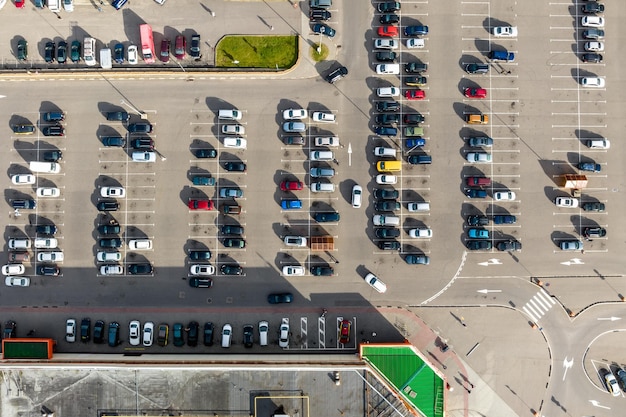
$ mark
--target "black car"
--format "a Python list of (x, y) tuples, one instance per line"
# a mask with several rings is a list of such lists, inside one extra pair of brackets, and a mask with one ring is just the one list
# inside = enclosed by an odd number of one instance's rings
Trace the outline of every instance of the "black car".
[(131, 142), (131, 147), (134, 149), (140, 149), (153, 150), (154, 148), (154, 140), (153, 140), (149, 138), (136, 138), (138, 139), (133, 139)]
[(327, 37), (332, 38), (336, 35), (336, 31), (329, 26), (325, 24), (319, 23), (313, 25), (312, 29), (313, 33), (326, 35)]
[(336, 212), (319, 212), (321, 213), (316, 213), (314, 216), (315, 221), (320, 222), (318, 223), (327, 222), (339, 222), (340, 220), (340, 214)]
[(403, 77), (403, 78), (405, 85), (410, 86), (423, 86), (427, 84), (427, 78), (424, 76), (405, 76), (407, 77)]
[(427, 71), (427, 64), (419, 62), (410, 62), (405, 64), (405, 72), (410, 73), (422, 73)]
[(309, 13), (309, 17), (311, 21), (325, 21), (329, 20), (332, 16), (330, 12), (326, 10), (316, 9), (310, 9)]
[(416, 265), (429, 265), (430, 259), (428, 256), (424, 255), (407, 255), (404, 259), (407, 264)]
[(470, 63), (472, 64), (467, 64), (465, 67), (465, 71), (470, 74), (485, 74), (489, 72), (489, 66), (488, 64), (480, 63)]
[(104, 146), (111, 147), (124, 147), (126, 144), (126, 140), (122, 137), (116, 136), (113, 136), (109, 137), (102, 137), (101, 139)]
[(115, 347), (120, 344), (119, 339), (119, 334), (120, 332), (119, 327), (120, 327), (119, 323), (115, 322), (111, 322), (110, 324), (109, 322), (108, 335), (108, 345), (111, 347)]
[(394, 24), (399, 23), (400, 19), (399, 15), (393, 14), (384, 14), (380, 16), (379, 22), (384, 25)]
[(124, 111), (114, 111), (112, 112), (108, 112), (106, 113), (106, 117), (107, 121), (117, 121), (124, 122), (130, 119), (130, 114)]
[(382, 62), (395, 62), (397, 57), (397, 53), (390, 51), (378, 51), (375, 56), (377, 61)]
[(224, 165), (224, 169), (228, 171), (235, 172), (245, 172), (247, 168), (245, 163), (241, 162), (226, 162)]
[(243, 330), (243, 341), (245, 348), (249, 348), (253, 347), (253, 332), (254, 330), (253, 326), (248, 324), (249, 325), (244, 325)]
[(99, 240), (99, 245), (103, 248), (118, 248), (122, 246), (122, 240), (118, 238), (105, 238)]
[(291, 303), (293, 300), (293, 295), (290, 293), (273, 293), (268, 295), (267, 299), (268, 303), (272, 304)]
[(381, 112), (397, 112), (400, 108), (400, 103), (396, 101), (388, 100), (390, 101), (376, 101), (375, 104), (376, 111)]
[(605, 211), (605, 204), (600, 202), (587, 202), (582, 204), (581, 208), (585, 211), (601, 212)]
[(64, 120), (65, 118), (65, 113), (61, 111), (50, 111), (52, 112), (48, 112), (44, 113), (42, 117), (45, 122), (59, 122)]
[(208, 249), (206, 250), (190, 250), (189, 253), (189, 259), (192, 260), (210, 260), (211, 258), (211, 253)]
[(382, 241), (378, 243), (378, 245), (379, 249), (384, 250), (400, 250), (401, 246), (400, 242), (393, 240), (395, 241)]
[(377, 135), (386, 136), (397, 136), (398, 130), (399, 129), (391, 127), (385, 126), (374, 126), (374, 131)]
[(403, 119), (404, 123), (408, 125), (417, 125), (424, 122), (425, 121), (425, 117), (421, 114), (417, 113), (417, 114), (412, 113), (410, 114), (404, 114)]
[(311, 266), (310, 271), (313, 276), (331, 276), (334, 274), (334, 270), (332, 267), (328, 266), (317, 265), (315, 266)]
[(52, 235), (56, 234), (58, 228), (54, 225), (50, 225), (46, 224), (47, 225), (37, 225), (36, 228), (36, 232), (37, 234), (46, 235)]
[(222, 234), (227, 235), (233, 235), (240, 236), (244, 234), (244, 228), (240, 226), (232, 225), (223, 225), (221, 229)]
[(391, 238), (395, 238), (400, 236), (400, 230), (396, 228), (390, 227), (386, 227), (388, 228), (381, 228), (375, 229), (375, 236), (378, 238), (386, 239)]
[(35, 200), (27, 199), (17, 199), (11, 201), (13, 209), (35, 209), (37, 204)]
[(28, 54), (27, 41), (26, 41), (22, 39), (18, 41), (17, 46), (17, 58), (22, 61), (27, 60), (28, 56)]
[(81, 57), (81, 42), (76, 40), (71, 43), (70, 50), (70, 58), (72, 62), (76, 63), (80, 61)]
[(301, 136), (288, 136), (283, 138), (283, 143), (286, 145), (304, 145), (305, 143), (305, 138)]
[(478, 189), (466, 189), (465, 194), (470, 198), (486, 198), (488, 195), (486, 190)]
[(65, 64), (67, 60), (67, 44), (65, 41), (61, 41), (58, 43), (57, 52), (57, 62), (60, 64)]
[(54, 125), (50, 126), (47, 126), (42, 128), (42, 132), (44, 136), (64, 136), (64, 127), (60, 125)]
[(593, 53), (584, 53), (581, 58), (583, 62), (594, 63), (600, 63), (603, 61), (603, 57), (601, 54)]
[(100, 225), (98, 228), (98, 232), (103, 235), (107, 235), (118, 234), (120, 233), (121, 229), (119, 225)]
[(222, 264), (220, 268), (220, 272), (224, 275), (242, 275), (243, 271), (242, 267), (236, 264)]
[(581, 7), (581, 11), (584, 13), (589, 14), (604, 13), (605, 9), (605, 5), (594, 1), (593, 2), (589, 2), (585, 4)]
[(36, 271), (37, 275), (46, 276), (58, 276), (60, 273), (60, 269), (55, 265), (53, 265), (39, 264), (36, 269)]
[(584, 39), (597, 40), (603, 39), (605, 35), (605, 31), (602, 29), (587, 29), (582, 32), (582, 35)]
[(401, 206), (402, 205), (398, 202), (394, 200), (382, 200), (384, 201), (379, 201), (375, 202), (374, 207), (375, 211), (391, 211), (400, 210)]
[(204, 325), (203, 340), (203, 344), (206, 346), (211, 346), (213, 345), (214, 325), (210, 322), (206, 322)]
[(124, 45), (120, 43), (119, 43), (114, 46), (114, 58), (115, 62), (119, 64), (123, 64), (124, 62)]
[(400, 2), (397, 2), (393, 1), (391, 2), (387, 2), (379, 3), (377, 7), (378, 12), (382, 13), (386, 13), (393, 12), (400, 10), (401, 6)]
[(583, 229), (583, 236), (588, 239), (605, 237), (607, 233), (606, 229), (605, 229), (601, 227), (587, 227)]
[(104, 342), (104, 333), (105, 325), (104, 321), (100, 320), (99, 320), (95, 322), (93, 330), (93, 339), (94, 343), (100, 344)]
[(128, 273), (131, 275), (147, 275), (152, 274), (153, 270), (152, 264), (148, 263), (138, 263), (136, 264), (132, 264), (128, 265)]
[(521, 243), (515, 240), (509, 240), (507, 241), (498, 242), (496, 246), (497, 250), (502, 251), (520, 251), (522, 246)]
[(192, 346), (193, 347), (197, 346), (199, 335), (199, 323), (194, 321), (193, 321), (188, 324), (186, 331), (187, 329), (187, 342), (188, 346)]
[(109, 200), (105, 201), (100, 201), (97, 205), (97, 209), (100, 211), (115, 211), (119, 210), (119, 203), (116, 201), (112, 200)]
[(58, 150), (54, 150), (56, 151), (45, 151), (43, 154), (43, 160), (47, 162), (57, 162), (62, 159), (62, 152)]
[(471, 226), (485, 226), (489, 224), (489, 219), (487, 216), (477, 215), (471, 215), (467, 217), (467, 224)]
[(198, 158), (216, 158), (217, 156), (217, 151), (214, 149), (197, 149), (194, 151), (194, 155)]
[(81, 320), (80, 329), (80, 338), (81, 342), (85, 343), (90, 341), (91, 335), (91, 322), (90, 318), (84, 318)]
[(495, 224), (512, 224), (516, 223), (516, 216), (512, 215), (496, 215), (492, 217)]
[(399, 193), (397, 190), (393, 189), (374, 189), (373, 194), (374, 198), (377, 199), (386, 199), (391, 200), (399, 198)]
[(375, 120), (376, 123), (384, 125), (388, 125), (396, 123), (399, 123), (400, 118), (399, 115), (395, 114), (389, 114), (386, 113), (382, 114), (376, 115)]
[(55, 59), (55, 46), (54, 42), (46, 42), (44, 49), (44, 58), (46, 63), (50, 63), (54, 61)]
[(133, 123), (128, 125), (128, 131), (131, 133), (142, 133), (144, 134), (151, 133), (153, 129), (153, 126), (148, 122), (139, 122), (137, 123)]
[(348, 69), (344, 66), (342, 66), (335, 69), (328, 74), (327, 74), (326, 78), (327, 82), (331, 83), (332, 84), (338, 81), (344, 77), (348, 74)]
[(245, 246), (245, 240), (240, 238), (227, 238), (223, 240), (223, 244), (225, 247), (234, 248), (244, 248)]
[(194, 278), (189, 278), (189, 286), (193, 288), (211, 288), (213, 284), (213, 282), (211, 278), (202, 278), (192, 277)]
[(486, 240), (468, 240), (466, 243), (466, 247), (470, 250), (490, 250), (492, 249), (492, 245), (490, 241)]
[(16, 338), (16, 330), (17, 330), (15, 321), (10, 320), (5, 323), (4, 335), (3, 337), (4, 339), (11, 338)]
[(19, 134), (31, 134), (35, 132), (35, 126), (31, 124), (15, 124), (17, 125), (12, 125), (12, 129), (14, 133)]
[(201, 39), (200, 35), (196, 34), (195, 34), (191, 36), (190, 52), (189, 50), (189, 52), (190, 56), (196, 60), (197, 60), (201, 59), (202, 55), (201, 54)]

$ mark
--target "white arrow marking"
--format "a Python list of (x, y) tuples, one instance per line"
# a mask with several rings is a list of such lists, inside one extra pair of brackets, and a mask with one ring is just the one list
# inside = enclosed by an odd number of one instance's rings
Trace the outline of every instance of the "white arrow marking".
[(483, 289), (481, 290), (477, 290), (477, 292), (485, 294), (490, 293), (499, 293), (503, 291), (501, 290), (495, 290)]
[(493, 265), (498, 265), (502, 264), (499, 259), (493, 258), (485, 262), (478, 263), (478, 265), (484, 266)]
[(589, 400), (589, 402), (593, 405), (597, 407), (606, 409), (610, 409), (610, 407), (604, 406), (599, 405), (599, 402), (595, 400)]
[(351, 158), (352, 150), (351, 143), (350, 141), (348, 148), (349, 162), (349, 166), (351, 166)]
[(563, 265), (569, 266), (572, 265), (581, 265), (585, 263), (580, 259), (578, 258), (574, 258), (569, 261), (563, 262), (560, 263)]
[(573, 357), (572, 359), (568, 361), (566, 356), (563, 362), (563, 367), (565, 368), (563, 377), (563, 381), (564, 381), (568, 370), (572, 367), (573, 363)]
[(601, 318), (597, 318), (597, 320), (614, 321), (621, 320), (621, 318), (620, 317), (616, 317), (612, 316), (613, 317)]

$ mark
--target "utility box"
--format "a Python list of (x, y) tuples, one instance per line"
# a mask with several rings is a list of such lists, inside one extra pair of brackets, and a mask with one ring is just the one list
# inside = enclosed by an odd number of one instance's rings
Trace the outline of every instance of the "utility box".
[(310, 247), (312, 251), (329, 251), (334, 250), (334, 238), (328, 234), (324, 236), (316, 236), (310, 237), (309, 241), (310, 243)]

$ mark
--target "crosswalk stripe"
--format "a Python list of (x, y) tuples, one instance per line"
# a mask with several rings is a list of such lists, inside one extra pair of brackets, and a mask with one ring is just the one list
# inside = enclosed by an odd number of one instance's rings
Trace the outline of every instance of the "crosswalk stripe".
[(538, 321), (538, 318), (534, 318), (536, 317), (530, 312), (526, 306), (524, 306), (523, 309), (526, 313), (529, 317), (530, 316), (533, 321), (536, 322)]
[(532, 298), (537, 301), (537, 303), (541, 305), (546, 311), (550, 309), (551, 306), (543, 299), (542, 298), (538, 293)]

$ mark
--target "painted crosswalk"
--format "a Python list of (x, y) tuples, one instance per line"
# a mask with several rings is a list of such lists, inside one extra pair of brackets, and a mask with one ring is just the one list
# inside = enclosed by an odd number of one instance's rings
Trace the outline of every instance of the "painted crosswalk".
[(524, 312), (535, 322), (538, 322), (540, 318), (548, 312), (556, 303), (544, 290), (539, 290), (523, 307)]

